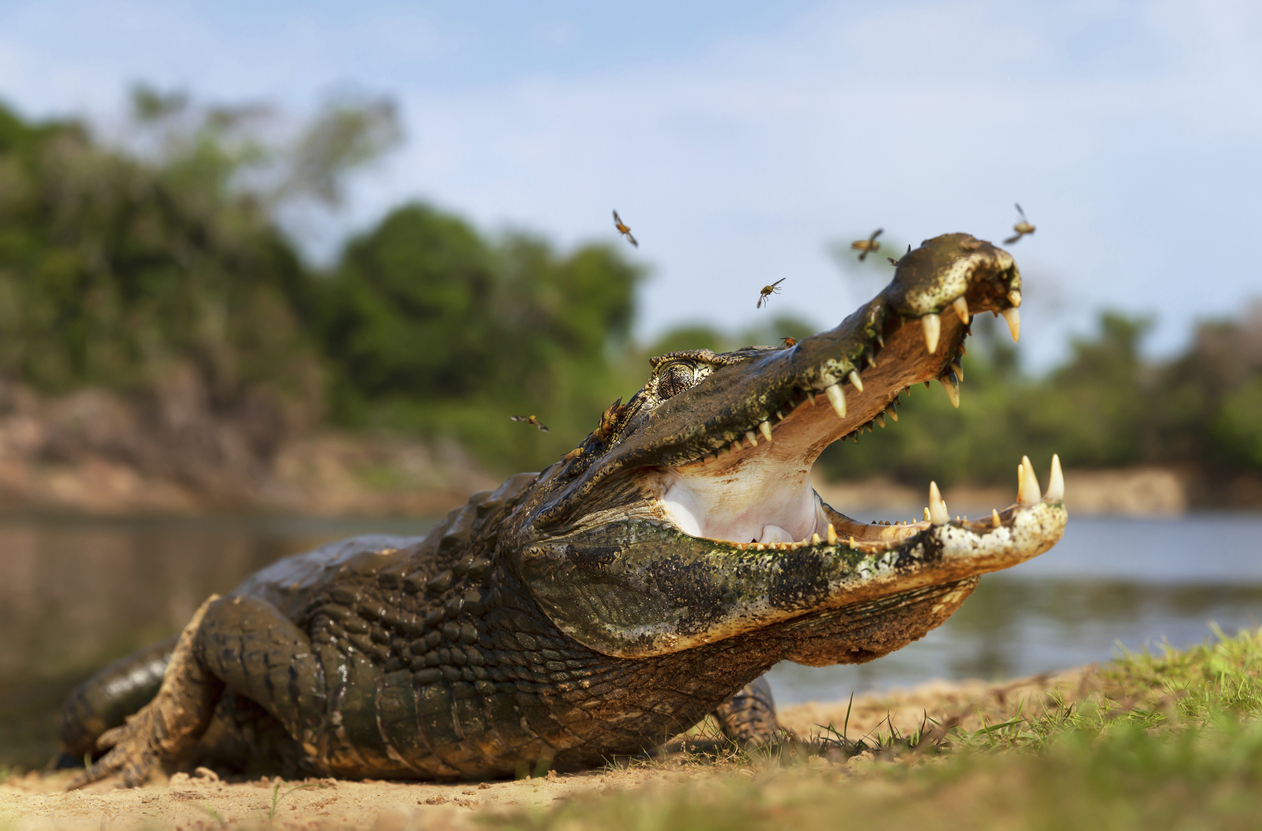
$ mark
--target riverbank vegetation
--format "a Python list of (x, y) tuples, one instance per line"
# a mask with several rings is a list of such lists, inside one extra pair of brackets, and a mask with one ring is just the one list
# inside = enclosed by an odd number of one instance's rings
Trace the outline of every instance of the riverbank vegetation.
[[(0, 379), (48, 397), (92, 387), (136, 399), (161, 399), (175, 379), (194, 379), (211, 414), (236, 423), (258, 465), (270, 465), (287, 438), (320, 426), (417, 436), (460, 445), (495, 475), (545, 465), (575, 445), (614, 398), (632, 393), (645, 376), (647, 356), (675, 348), (723, 348), (808, 334), (801, 321), (775, 319), (761, 331), (735, 333), (699, 326), (676, 330), (647, 345), (633, 342), (636, 288), (646, 275), (614, 241), (561, 251), (528, 232), (489, 234), (430, 204), (402, 204), (348, 243), (326, 268), (306, 263), (280, 220), (339, 201), (349, 175), (393, 145), (399, 132), (387, 101), (336, 99), (307, 123), (293, 124), (260, 107), (203, 107), (183, 96), (138, 88), (125, 141), (105, 142), (74, 121), (32, 122), (0, 107)], [(1070, 468), (1101, 468), (1156, 465), (1177, 469), (1196, 482), (1202, 503), (1262, 502), (1262, 305), (1229, 320), (1203, 322), (1184, 353), (1166, 361), (1148, 360), (1141, 347), (1148, 321), (1118, 313), (1102, 314), (1096, 332), (1073, 343), (1066, 363), (1043, 375), (1029, 375), (991, 318), (977, 318), (965, 369), (964, 406), (954, 411), (941, 391), (914, 392), (896, 428), (830, 449), (823, 466), (833, 478), (887, 477), (909, 483), (1010, 483), (1014, 458), (1059, 455)], [(531, 413), (552, 429), (547, 434), (508, 420)]]

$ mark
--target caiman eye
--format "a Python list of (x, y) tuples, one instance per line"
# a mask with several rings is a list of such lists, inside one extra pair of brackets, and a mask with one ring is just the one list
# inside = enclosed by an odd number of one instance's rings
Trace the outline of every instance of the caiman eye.
[(659, 398), (665, 400), (693, 386), (695, 377), (693, 368), (686, 363), (672, 363), (660, 374), (657, 390)]

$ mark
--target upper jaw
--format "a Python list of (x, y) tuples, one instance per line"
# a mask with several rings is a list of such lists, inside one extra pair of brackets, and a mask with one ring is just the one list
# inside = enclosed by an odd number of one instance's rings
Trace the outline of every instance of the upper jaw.
[[(803, 339), (788, 349), (750, 349), (738, 353), (741, 359), (719, 367), (698, 386), (640, 415), (632, 437), (601, 466), (609, 470), (636, 465), (682, 466), (746, 447), (781, 428), (790, 415), (815, 420), (811, 444), (804, 449), (817, 455), (826, 445), (860, 428), (885, 411), (902, 391), (913, 384), (937, 379), (958, 392), (957, 366), (970, 315), (990, 311), (1013, 319), (1020, 302), (1020, 276), (1009, 254), (966, 234), (950, 234), (930, 240), (901, 260), (892, 283), (834, 329)], [(837, 418), (809, 414), (810, 406), (825, 401)]]
[[(584, 501), (591, 498), (597, 483), (622, 472), (682, 470), (731, 456), (738, 462), (771, 437), (770, 457), (791, 472), (790, 490), (801, 495), (815, 459), (829, 444), (886, 417), (896, 407), (898, 395), (913, 384), (938, 379), (958, 402), (958, 367), (970, 315), (986, 311), (1004, 314), (1016, 331), (1021, 280), (1010, 254), (963, 233), (930, 239), (901, 259), (892, 284), (834, 329), (803, 339), (789, 349), (751, 348), (719, 357), (724, 363), (693, 388), (651, 408), (631, 401), (614, 438), (596, 443), (600, 450), (562, 463), (548, 474), (558, 485), (537, 516), (540, 526), (562, 526), (581, 519)], [(806, 507), (799, 507), (791, 534), (806, 530)]]
[[(727, 418), (691, 422), (707, 430), (704, 436), (684, 437), (702, 445), (702, 451), (681, 464), (663, 465), (650, 483), (665, 519), (686, 534), (739, 544), (796, 542), (824, 534), (831, 519), (810, 487), (810, 468), (826, 446), (878, 421), (884, 427), (887, 411), (895, 421), (898, 396), (913, 384), (938, 379), (958, 407), (958, 371), (971, 313), (987, 310), (1012, 314), (1020, 298), (1020, 279), (1008, 254), (960, 234), (932, 240), (904, 259), (894, 282), (874, 300), (831, 331), (805, 339), (789, 349), (756, 353), (745, 363), (720, 369), (690, 393), (689, 404), (704, 411), (706, 398), (728, 399)], [(931, 266), (947, 276), (936, 283), (923, 278)], [(888, 525), (880, 536), (904, 538), (908, 532), (892, 532)], [(873, 532), (853, 529), (862, 539)]]

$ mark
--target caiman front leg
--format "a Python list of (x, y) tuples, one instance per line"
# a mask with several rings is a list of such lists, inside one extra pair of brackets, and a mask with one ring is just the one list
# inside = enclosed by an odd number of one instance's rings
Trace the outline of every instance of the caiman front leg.
[(127, 786), (132, 787), (144, 782), (164, 759), (175, 758), (190, 750), (207, 727), (223, 688), (223, 682), (214, 676), (197, 657), (197, 640), (206, 611), (220, 598), (214, 594), (196, 612), (180, 636), (166, 668), (161, 687), (153, 700), (128, 719), (126, 724), (106, 731), (97, 740), (98, 749), (110, 751), (72, 780), (69, 789), (76, 789), (116, 773), (122, 773)]
[(176, 761), (190, 752), (206, 730), (226, 688), (252, 699), (274, 716), (307, 753), (314, 752), (313, 738), (324, 715), (323, 670), (312, 651), (309, 638), (273, 606), (256, 598), (220, 598), (214, 595), (199, 608), (178, 639), (157, 695), (122, 726), (106, 732), (98, 739), (98, 748), (109, 752), (71, 782), (72, 790), (119, 772), (129, 787), (141, 784), (166, 761)]

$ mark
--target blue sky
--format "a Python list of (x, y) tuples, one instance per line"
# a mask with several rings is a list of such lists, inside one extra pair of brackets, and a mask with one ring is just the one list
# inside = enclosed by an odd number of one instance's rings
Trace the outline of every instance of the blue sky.
[(876, 280), (839, 270), (827, 246), (883, 226), (888, 238), (911, 242), (958, 229), (998, 241), (1009, 233), (1019, 200), (1039, 231), (1011, 247), (1028, 282), (1022, 350), (1037, 366), (1057, 359), (1069, 333), (1088, 331), (1098, 308), (1111, 307), (1158, 317), (1151, 347), (1165, 354), (1180, 347), (1197, 318), (1237, 314), (1262, 293), (1262, 264), (1250, 254), (1262, 217), (1262, 4), (1243, 2), (1014, 3), (983, 0), (895, 0), (883, 3), (476, 3), (212, 2), (44, 0), (38, 3), (0, 3), (0, 98), (33, 116), (85, 113), (108, 129), (136, 79), (222, 101), (267, 99), (301, 112), (340, 88), (387, 94), (399, 102), (407, 136), (401, 149), (358, 182), (351, 207), (331, 221), (305, 228), (309, 250), (324, 253), (401, 201), (422, 198), (463, 214), (484, 229), (527, 228), (564, 245), (613, 237), (609, 210), (616, 206), (642, 243), (633, 256), (653, 269), (641, 299), (641, 336), (697, 318), (737, 329), (758, 321), (757, 289), (773, 279), (788, 278), (771, 308), (832, 326), (869, 295)]

